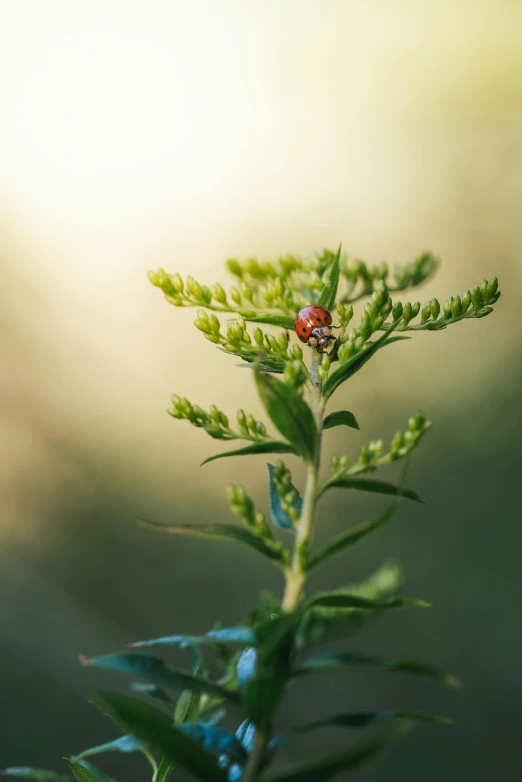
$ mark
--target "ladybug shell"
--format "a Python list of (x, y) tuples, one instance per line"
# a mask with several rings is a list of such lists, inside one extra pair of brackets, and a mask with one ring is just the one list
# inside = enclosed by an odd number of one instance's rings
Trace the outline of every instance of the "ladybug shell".
[(294, 328), (297, 335), (302, 342), (307, 342), (313, 330), (318, 327), (329, 326), (332, 322), (332, 316), (326, 309), (318, 305), (308, 305), (301, 309), (296, 316), (294, 322)]

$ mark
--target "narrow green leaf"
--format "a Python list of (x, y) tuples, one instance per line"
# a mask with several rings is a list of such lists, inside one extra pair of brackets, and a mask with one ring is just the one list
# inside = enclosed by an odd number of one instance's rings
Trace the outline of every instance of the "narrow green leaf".
[(131, 688), (136, 692), (147, 695), (153, 699), (167, 706), (173, 710), (176, 704), (176, 703), (164, 689), (155, 685), (145, 682), (131, 682)]
[(259, 782), (324, 782), (344, 771), (359, 769), (371, 761), (394, 741), (403, 731), (395, 729), (381, 734), (364, 742), (360, 742), (348, 750), (336, 753), (331, 753), (327, 756), (316, 760), (300, 762), (286, 765), (279, 769), (271, 770), (262, 774), (259, 778)]
[(124, 735), (112, 741), (87, 749), (79, 753), (72, 758), (74, 761), (78, 761), (86, 757), (112, 751), (124, 753), (141, 752), (145, 752), (149, 749), (148, 745), (136, 737), (129, 735)]
[(68, 764), (77, 782), (114, 782), (114, 780), (103, 772), (98, 769), (91, 764), (86, 762), (79, 762), (69, 758), (63, 758)]
[(211, 752), (219, 754), (225, 753), (228, 757), (233, 759), (242, 764), (247, 760), (247, 753), (238, 739), (231, 733), (225, 729), (198, 722), (184, 724), (179, 726), (179, 730), (188, 735), (203, 747)]
[(329, 275), (329, 279), (327, 284), (323, 290), (319, 299), (319, 305), (329, 311), (333, 309), (335, 305), (339, 281), (340, 271), (340, 266), (341, 244), (339, 247), (331, 265)]
[(174, 717), (174, 723), (181, 724), (195, 721), (199, 715), (202, 694), (193, 690), (183, 690), (177, 702)]
[(235, 702), (239, 699), (238, 694), (205, 679), (193, 675), (189, 673), (166, 667), (162, 660), (153, 657), (128, 653), (116, 653), (89, 658), (81, 655), (80, 660), (83, 664), (114, 671), (135, 677), (144, 679), (154, 684), (168, 688), (189, 689)]
[[(273, 477), (275, 466), (268, 463), (269, 481), (269, 505), (271, 518), (275, 525), (281, 528), (294, 531), (295, 530), (293, 521), (283, 509), (277, 488)], [(289, 488), (296, 492), (295, 507), (300, 514), (302, 506), (302, 499), (300, 494), (291, 483)]]
[(297, 452), (310, 463), (314, 461), (318, 440), (317, 429), (313, 413), (295, 387), (286, 384), (269, 375), (256, 371), (256, 380), (258, 393), (269, 416), (278, 430), (294, 447)]
[(182, 534), (214, 539), (239, 541), (253, 548), (263, 555), (279, 564), (284, 563), (283, 549), (276, 545), (272, 545), (263, 538), (256, 535), (249, 530), (239, 526), (224, 524), (184, 525), (170, 524), (168, 525), (144, 519), (137, 519), (140, 523), (157, 531), (169, 534)]
[(31, 780), (34, 782), (71, 782), (71, 776), (59, 774), (53, 771), (32, 767), (10, 767), (1, 772), (2, 776)]
[(256, 362), (261, 362), (264, 368), (264, 371), (273, 372), (279, 374), (283, 373), (284, 371), (285, 360), (281, 357), (280, 359), (266, 353), (261, 348), (258, 353), (254, 350), (249, 352), (237, 350), (237, 351), (227, 349), (221, 346), (217, 346), (221, 351), (240, 358), (248, 364), (253, 364)]
[(155, 776), (153, 782), (166, 782), (166, 781), (174, 769), (174, 764), (170, 761), (164, 758), (162, 758)]
[(279, 748), (295, 737), (322, 727), (326, 727), (365, 728), (374, 724), (397, 719), (407, 719), (413, 721), (447, 724), (453, 724), (452, 720), (445, 717), (414, 711), (381, 711), (379, 712), (359, 712), (330, 715), (311, 722), (295, 727), (276, 737), (270, 743), (269, 748), (274, 750)]
[(350, 668), (367, 668), (428, 678), (453, 688), (461, 687), (459, 681), (453, 676), (432, 665), (409, 660), (386, 661), (357, 653), (343, 652), (333, 652), (319, 655), (308, 659), (295, 668), (292, 675), (295, 676), (339, 670)]
[(125, 731), (140, 738), (158, 750), (166, 759), (178, 765), (190, 774), (192, 779), (200, 780), (200, 782), (226, 782), (226, 773), (218, 767), (215, 758), (190, 737), (171, 725), (170, 718), (142, 701), (114, 692), (99, 692), (95, 694), (94, 703), (108, 716)]
[(248, 719), (252, 721), (256, 726), (270, 720), (275, 713), (284, 693), (284, 689), (287, 682), (287, 677), (282, 673), (277, 673), (273, 674), (267, 673), (268, 674), (259, 676), (249, 681), (244, 688), (243, 701), (243, 708)]
[(146, 647), (160, 645), (173, 645), (185, 648), (193, 646), (218, 644), (237, 644), (241, 646), (253, 644), (255, 636), (253, 630), (248, 627), (235, 627), (231, 628), (221, 628), (217, 630), (213, 630), (202, 636), (170, 635), (150, 640), (140, 641), (129, 644), (129, 647)]
[(308, 557), (307, 564), (307, 571), (320, 564), (332, 558), (341, 554), (346, 550), (357, 544), (384, 524), (396, 513), (399, 507), (399, 503), (394, 503), (374, 519), (361, 523), (353, 527), (333, 538), (323, 547)]
[(330, 414), (324, 418), (322, 426), (323, 430), (325, 430), (344, 425), (357, 430), (361, 429), (353, 413), (349, 411), (337, 411)]
[(362, 368), (379, 349), (401, 338), (402, 337), (390, 338), (390, 334), (395, 328), (399, 321), (395, 321), (386, 332), (376, 340), (363, 347), (358, 353), (336, 369), (327, 379), (323, 387), (323, 396), (327, 400), (339, 386)]
[(319, 593), (308, 601), (307, 607), (322, 606), (337, 608), (351, 608), (367, 610), (382, 610), (413, 607), (430, 607), (430, 604), (425, 601), (409, 598), (394, 597), (381, 600), (374, 600), (361, 597), (356, 595), (352, 595), (341, 592), (333, 592), (331, 593)]
[(253, 316), (248, 314), (248, 310), (242, 311), (240, 309), (240, 314), (244, 317), (246, 321), (256, 323), (262, 323), (279, 327), (286, 329), (293, 330), (294, 326), (294, 319), (292, 316), (278, 315), (259, 315)]
[(424, 504), (424, 502), (417, 493), (410, 489), (377, 479), (356, 477), (345, 474), (333, 479), (329, 480), (326, 484), (328, 488), (343, 488), (369, 492), (407, 498)]
[(207, 458), (201, 463), (201, 466), (218, 459), (228, 457), (252, 455), (276, 453), (280, 454), (287, 453), (297, 454), (297, 450), (295, 446), (289, 443), (273, 440), (266, 440), (264, 441), (251, 443), (250, 445), (231, 451), (217, 454)]

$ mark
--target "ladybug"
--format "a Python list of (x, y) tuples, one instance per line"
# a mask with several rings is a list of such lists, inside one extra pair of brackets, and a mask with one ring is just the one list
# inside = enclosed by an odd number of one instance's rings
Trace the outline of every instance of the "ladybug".
[(311, 347), (316, 349), (320, 353), (324, 353), (328, 346), (329, 341), (336, 339), (331, 333), (332, 316), (326, 309), (318, 305), (309, 305), (302, 308), (295, 317), (294, 324), (294, 328), (297, 335), (301, 341), (306, 343)]

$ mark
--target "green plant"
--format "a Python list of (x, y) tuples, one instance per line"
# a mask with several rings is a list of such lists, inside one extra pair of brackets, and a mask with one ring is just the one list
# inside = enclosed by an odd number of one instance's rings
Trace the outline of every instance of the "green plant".
[[(431, 425), (422, 414), (413, 415), (388, 445), (375, 439), (354, 458), (332, 457), (327, 477), (320, 476), (323, 433), (336, 426), (359, 429), (354, 413), (344, 410), (324, 414), (331, 396), (379, 351), (418, 330), (437, 331), (466, 318), (480, 318), (490, 313), (499, 296), (496, 278), (447, 301), (443, 308), (435, 298), (425, 304), (394, 301), (392, 295), (423, 283), (438, 265), (429, 252), (391, 274), (384, 263), (372, 268), (342, 255), (340, 247), (337, 253), (325, 249), (304, 257), (286, 256), (273, 263), (252, 261), (227, 263), (237, 282), (228, 294), (218, 283), (211, 288), (162, 270), (150, 274), (150, 279), (176, 307), (197, 307), (196, 327), (219, 349), (250, 364), (262, 405), (278, 435), (270, 435), (265, 424), (239, 409), (235, 423), (213, 405), (208, 412), (178, 396), (172, 397), (171, 416), (186, 420), (218, 440), (239, 441), (232, 447), (205, 460), (261, 454), (293, 454), (301, 460), (306, 474), (303, 491), (299, 491), (286, 464), (280, 459), (269, 465), (269, 520), (258, 510), (243, 486), (228, 486), (228, 503), (241, 524), (166, 525), (142, 521), (146, 527), (168, 534), (183, 534), (241, 542), (256, 550), (283, 573), (285, 586), (281, 599), (270, 596), (238, 627), (213, 629), (197, 637), (175, 635), (132, 644), (137, 649), (170, 644), (187, 650), (189, 670), (176, 670), (140, 650), (81, 659), (82, 663), (132, 676), (135, 696), (97, 692), (92, 700), (125, 734), (106, 744), (82, 752), (68, 762), (76, 780), (111, 780), (85, 759), (107, 751), (142, 752), (151, 764), (153, 782), (160, 782), (179, 775), (206, 782), (277, 782), (282, 781), (321, 782), (369, 761), (415, 721), (449, 722), (444, 717), (401, 711), (336, 714), (274, 735), (274, 719), (286, 689), (313, 673), (359, 667), (427, 677), (452, 687), (458, 684), (454, 678), (432, 665), (404, 659), (388, 661), (347, 651), (310, 654), (311, 646), (355, 631), (368, 619), (390, 609), (425, 607), (426, 602), (397, 595), (402, 577), (397, 565), (385, 565), (363, 583), (314, 594), (305, 593), (309, 572), (342, 554), (386, 523), (396, 512), (402, 499), (422, 501), (406, 484), (407, 469), (397, 485), (372, 476), (380, 467), (409, 457)], [(391, 504), (376, 517), (346, 530), (319, 549), (311, 547), (317, 505), (322, 496), (333, 487), (391, 495)], [(395, 726), (335, 754), (282, 767), (273, 762), (279, 748), (297, 736), (331, 724), (356, 729), (389, 721)], [(310, 364), (305, 362), (302, 348), (280, 329), (292, 329), (296, 312), (311, 302), (336, 313), (341, 328), (329, 356), (310, 349)], [(35, 769), (19, 768), (6, 770), (13, 777), (53, 782), (71, 777)], [(367, 296), (357, 327), (353, 327), (354, 303)], [(230, 731), (220, 725), (227, 708), (238, 729)], [(221, 676), (211, 676), (208, 665), (209, 652), (221, 668)], [(287, 535), (287, 546), (274, 535), (274, 526)], [(216, 313), (235, 316), (224, 326)], [(262, 325), (279, 328), (275, 333), (263, 331)]]

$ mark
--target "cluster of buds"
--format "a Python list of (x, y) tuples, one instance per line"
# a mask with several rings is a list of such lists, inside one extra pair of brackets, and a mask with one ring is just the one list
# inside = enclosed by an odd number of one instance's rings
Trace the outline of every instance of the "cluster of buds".
[(395, 286), (390, 286), (390, 290), (402, 290), (422, 284), (436, 269), (437, 265), (437, 261), (433, 253), (425, 252), (410, 262), (400, 266), (395, 266), (393, 274), (395, 281)]
[[(464, 318), (481, 318), (492, 312), (492, 306), (500, 296), (497, 277), (493, 277), (490, 281), (484, 280), (481, 285), (459, 296), (449, 297), (442, 308), (437, 298), (433, 298), (421, 308), (419, 301), (413, 304), (407, 303), (403, 305), (398, 301), (392, 309), (394, 318), (402, 318), (398, 326), (399, 330), (408, 329), (415, 329), (438, 330), (443, 328)], [(418, 315), (421, 311), (421, 323), (410, 326), (410, 321)]]
[(302, 351), (299, 345), (293, 345), (289, 351), (293, 356), (297, 356), (293, 360), (286, 362), (284, 366), (284, 381), (289, 385), (293, 386), (298, 389), (302, 388), (309, 377), (308, 371), (302, 359)]
[(340, 301), (336, 306), (337, 313), (340, 325), (344, 330), (348, 326), (354, 314), (354, 310), (353, 305), (347, 305)]
[[(338, 357), (341, 364), (346, 363), (369, 339), (374, 333), (382, 327), (386, 319), (392, 310), (392, 303), (390, 295), (384, 282), (380, 281), (363, 310), (359, 327), (351, 330), (345, 339), (342, 331), (339, 340)], [(348, 318), (347, 323), (352, 318), (352, 309), (347, 307), (343, 312), (343, 317)]]
[(343, 301), (355, 301), (363, 296), (371, 294), (383, 282), (390, 291), (403, 290), (407, 288), (416, 286), (424, 282), (435, 270), (437, 263), (435, 257), (430, 253), (425, 252), (410, 262), (395, 267), (393, 273), (393, 280), (391, 280), (388, 264), (382, 262), (372, 266), (367, 265), (364, 261), (351, 259), (341, 268), (342, 273), (349, 283), (349, 292)]
[(384, 440), (374, 440), (367, 446), (362, 446), (356, 463), (348, 469), (348, 459), (345, 455), (341, 457), (333, 456), (331, 462), (331, 471), (336, 475), (344, 473), (355, 475), (372, 472), (379, 466), (391, 463), (405, 457), (415, 448), (423, 434), (431, 427), (431, 422), (420, 413), (408, 419), (408, 427), (405, 432), (399, 431), (395, 434), (390, 444), (389, 450), (385, 452)]
[(254, 503), (242, 485), (229, 484), (227, 487), (227, 494), (231, 510), (249, 528), (257, 534), (266, 539), (273, 540), (273, 535), (262, 512), (256, 512)]
[(187, 420), (195, 426), (206, 430), (212, 438), (225, 440), (242, 439), (257, 441), (267, 439), (268, 435), (264, 423), (255, 419), (252, 415), (248, 415), (240, 408), (237, 413), (237, 419), (238, 431), (234, 431), (230, 426), (228, 417), (213, 404), (207, 412), (197, 405), (193, 405), (188, 399), (173, 395), (171, 399), (171, 408), (167, 411), (173, 418)]
[(300, 512), (299, 493), (292, 484), (291, 479), (291, 474), (283, 461), (278, 460), (273, 471), (272, 476), (280, 502), (282, 509), (295, 525), (299, 518)]

